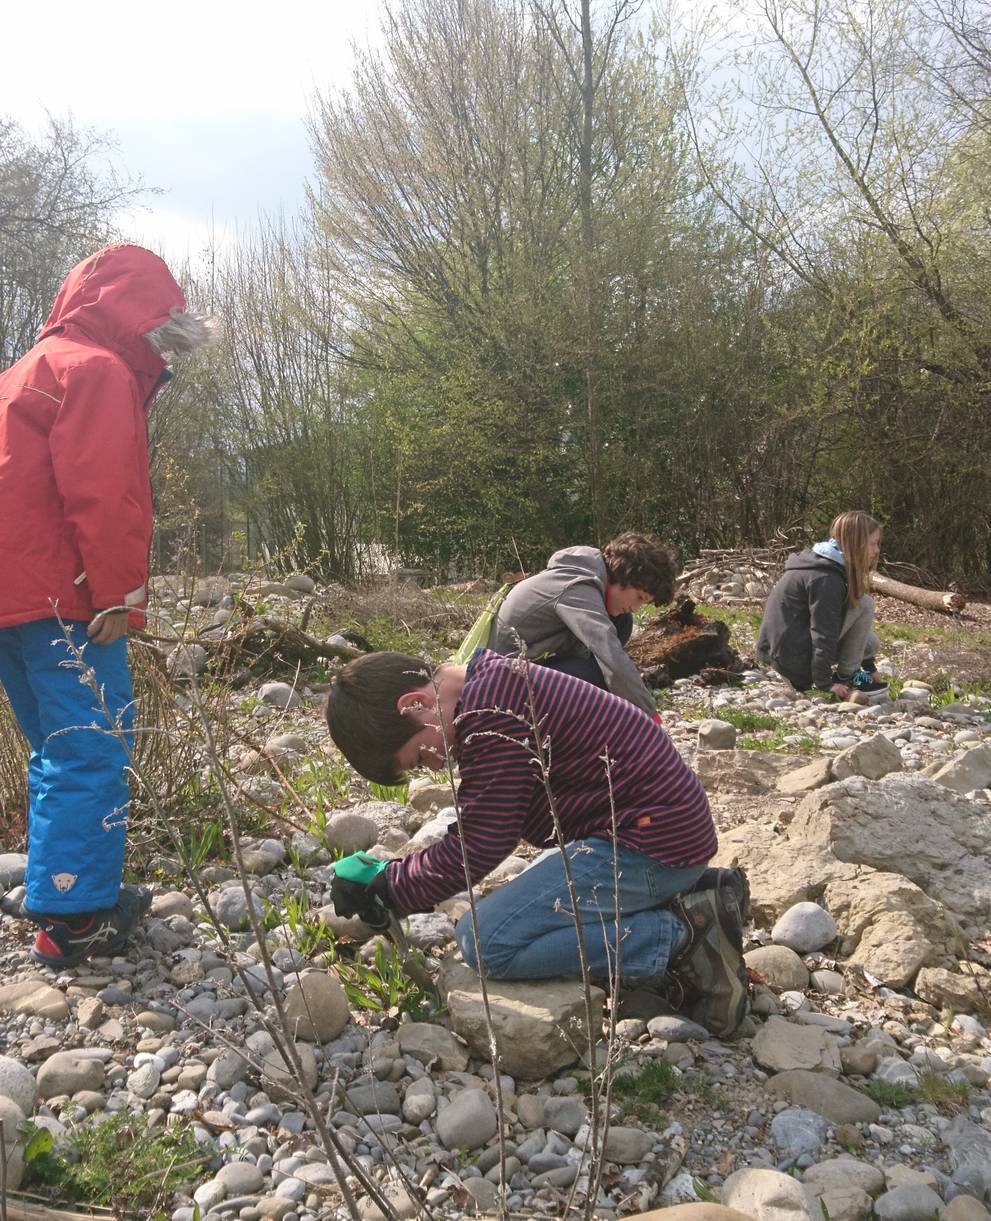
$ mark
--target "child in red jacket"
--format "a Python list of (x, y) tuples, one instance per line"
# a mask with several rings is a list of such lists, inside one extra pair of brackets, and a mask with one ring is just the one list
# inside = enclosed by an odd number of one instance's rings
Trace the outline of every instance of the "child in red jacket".
[[(107, 724), (107, 712), (125, 732), (133, 722), (133, 695), (126, 657), (126, 628), (143, 624), (152, 522), (146, 429), (148, 409), (168, 374), (165, 357), (190, 350), (208, 339), (210, 324), (187, 311), (183, 292), (160, 257), (139, 247), (121, 245), (100, 250), (70, 271), (34, 348), (0, 376), (0, 678), (29, 746), (29, 838), (24, 915), (40, 926), (32, 956), (45, 965), (68, 967), (95, 953), (112, 954), (122, 949), (151, 900), (144, 888), (121, 886), (128, 803), (125, 746)], [(92, 671), (107, 709), (80, 677), (67, 636)]]

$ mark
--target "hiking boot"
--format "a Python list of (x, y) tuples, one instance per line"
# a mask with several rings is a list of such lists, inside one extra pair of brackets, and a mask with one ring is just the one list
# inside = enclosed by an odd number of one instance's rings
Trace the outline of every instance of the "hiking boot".
[(742, 923), (746, 924), (749, 920), (750, 910), (750, 891), (749, 882), (743, 869), (738, 867), (732, 869), (713, 867), (708, 867), (702, 874), (697, 882), (688, 893), (692, 893), (726, 887), (732, 892), (736, 900)]
[(729, 886), (723, 885), (713, 889), (690, 892), (671, 903), (670, 909), (689, 932), (690, 942), (669, 965), (668, 970), (674, 982), (683, 990), (688, 1016), (718, 1037), (726, 1037), (736, 1030), (748, 1012), (748, 980), (742, 956), (743, 934), (741, 916), (734, 893)]
[(113, 908), (87, 913), (52, 915), (32, 912), (22, 904), (21, 914), (39, 926), (34, 946), (30, 953), (33, 960), (56, 970), (73, 967), (93, 956), (110, 957), (122, 952), (151, 904), (153, 894), (145, 886), (121, 885), (117, 903)]

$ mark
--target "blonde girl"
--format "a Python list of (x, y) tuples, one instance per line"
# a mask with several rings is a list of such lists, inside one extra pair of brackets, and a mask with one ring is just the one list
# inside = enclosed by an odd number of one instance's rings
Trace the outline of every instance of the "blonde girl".
[(787, 558), (784, 574), (769, 594), (757, 642), (757, 659), (777, 670), (798, 689), (818, 688), (846, 699), (853, 688), (869, 693), (881, 692), (885, 685), (876, 669), (875, 656), (881, 644), (873, 631), (874, 599), (869, 595), (870, 575), (880, 555), (881, 523), (864, 511), (841, 512), (830, 525), (829, 538)]

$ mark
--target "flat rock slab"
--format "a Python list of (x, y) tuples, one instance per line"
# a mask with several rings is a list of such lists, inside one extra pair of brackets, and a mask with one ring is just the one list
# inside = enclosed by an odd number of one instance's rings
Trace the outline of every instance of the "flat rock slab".
[(789, 838), (805, 843), (812, 849), (825, 849), (839, 860), (907, 876), (930, 897), (969, 920), (983, 920), (991, 906), (991, 866), (985, 853), (991, 838), (991, 817), (979, 805), (925, 778), (893, 774), (879, 781), (853, 777), (808, 794), (801, 802), (789, 831)]
[(402, 1053), (413, 1057), (422, 1063), (434, 1066), (442, 1070), (464, 1071), (468, 1068), (469, 1056), (465, 1045), (451, 1033), (442, 1027), (427, 1023), (410, 1022), (400, 1026), (398, 1032), (398, 1043)]
[(832, 1123), (877, 1123), (882, 1109), (871, 1098), (850, 1086), (823, 1073), (800, 1069), (793, 1069), (779, 1073), (767, 1081), (765, 1087), (768, 1093), (776, 1098), (817, 1111)]
[(832, 758), (825, 756), (819, 756), (804, 766), (782, 774), (777, 782), (777, 791), (783, 795), (799, 795), (822, 787), (832, 781)]
[(775, 789), (782, 776), (797, 769), (804, 761), (802, 756), (771, 752), (740, 750), (700, 750), (696, 754), (695, 769), (707, 792), (743, 792), (755, 794), (767, 793)]
[[(524, 982), (488, 980), (487, 985), (490, 1012), (502, 1069), (513, 1076), (531, 1080), (546, 1077), (558, 1069), (575, 1064), (588, 1047), (584, 996), (580, 980), (550, 979)], [(489, 1038), (478, 975), (465, 965), (450, 959), (444, 960), (438, 980), (440, 991), (445, 998), (452, 1028), (479, 1058), (488, 1058)], [(604, 994), (601, 989), (591, 988), (592, 1019), (596, 1033), (601, 1025)]]
[(0, 1012), (11, 1014), (26, 1014), (54, 1021), (65, 1021), (69, 1016), (69, 1007), (65, 997), (60, 991), (41, 981), (29, 980), (10, 984), (0, 987)]
[(792, 1070), (811, 1070), (821, 1073), (839, 1074), (841, 1067), (838, 1039), (821, 1028), (794, 1024), (781, 1017), (770, 1016), (753, 1040), (753, 1056), (763, 1068), (776, 1072)]

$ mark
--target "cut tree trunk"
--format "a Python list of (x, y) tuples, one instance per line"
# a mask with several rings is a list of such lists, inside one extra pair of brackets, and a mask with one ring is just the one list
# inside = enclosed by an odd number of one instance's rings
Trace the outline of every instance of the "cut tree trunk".
[(691, 599), (681, 598), (673, 610), (648, 621), (640, 635), (627, 646), (627, 651), (638, 667), (645, 681), (652, 687), (667, 687), (679, 678), (698, 675), (704, 684), (738, 682), (740, 673), (747, 668), (729, 643), (730, 632), (726, 624), (718, 620), (710, 620), (695, 612), (695, 604)]
[(924, 589), (897, 581), (874, 572), (871, 576), (871, 588), (876, 592), (930, 610), (946, 613), (954, 613), (962, 611), (966, 606), (966, 599), (958, 592), (946, 592)]

